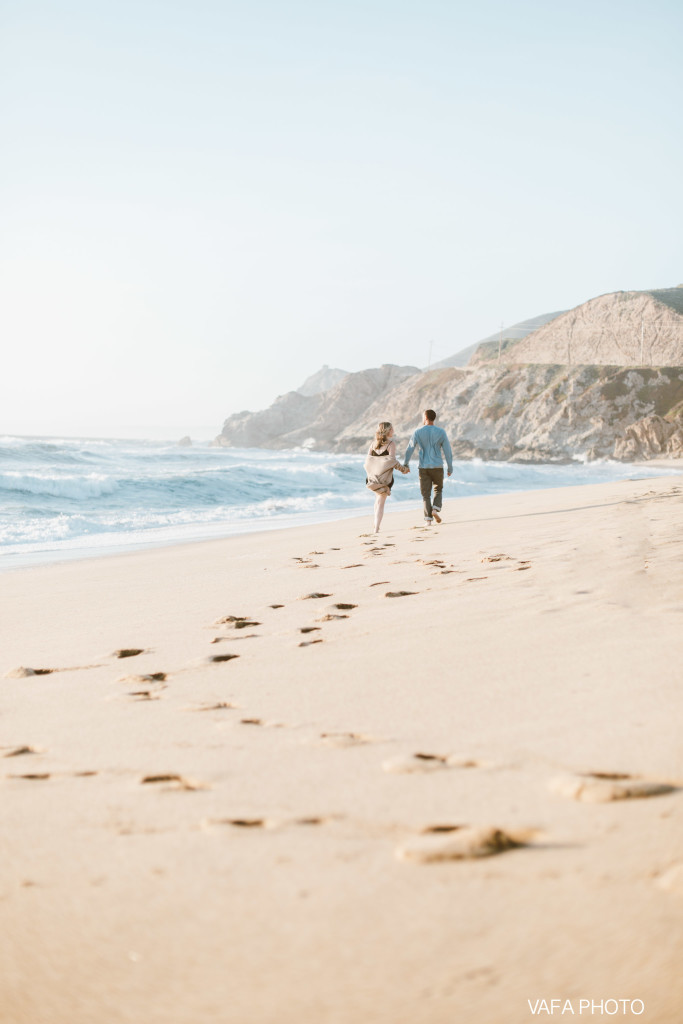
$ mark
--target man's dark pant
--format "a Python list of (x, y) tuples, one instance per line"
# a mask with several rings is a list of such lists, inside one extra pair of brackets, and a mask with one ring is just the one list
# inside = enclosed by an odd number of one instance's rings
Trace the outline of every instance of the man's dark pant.
[[(444, 472), (443, 468), (419, 468), (419, 474), (420, 486), (423, 502), (425, 519), (431, 520), (433, 511), (440, 512), (442, 505), (442, 492), (443, 488)], [(432, 498), (432, 486), (434, 490), (433, 500)]]

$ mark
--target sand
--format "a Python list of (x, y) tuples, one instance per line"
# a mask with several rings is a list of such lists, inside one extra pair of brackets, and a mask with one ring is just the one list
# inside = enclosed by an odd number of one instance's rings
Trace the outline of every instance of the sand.
[(3, 820), (0, 866), (0, 1018), (4, 1024), (283, 1024), (510, 1024), (531, 1019), (538, 999), (581, 1000), (643, 1000), (642, 1022), (679, 1023), (683, 1001), (683, 556), (681, 480), (672, 477), (449, 502), (441, 528), (422, 529), (418, 513), (388, 509), (379, 539), (362, 535), (369, 518), (9, 572), (1, 581), (0, 759)]

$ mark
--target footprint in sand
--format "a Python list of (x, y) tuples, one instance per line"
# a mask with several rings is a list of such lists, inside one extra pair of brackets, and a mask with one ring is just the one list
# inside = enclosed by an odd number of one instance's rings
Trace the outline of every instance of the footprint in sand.
[(467, 827), (461, 824), (436, 824), (426, 826), (420, 830), (420, 834), (449, 834), (464, 828)]
[(204, 819), (202, 826), (206, 829), (218, 826), (228, 826), (240, 829), (258, 829), (273, 830), (292, 825), (297, 826), (317, 826), (325, 824), (329, 819), (319, 816), (306, 816), (301, 818), (286, 819), (250, 817), (224, 818), (214, 818)]
[(5, 673), (5, 678), (24, 678), (41, 675), (46, 675), (60, 670), (51, 668), (47, 669), (36, 669), (24, 666), (20, 666)]
[(118, 659), (123, 659), (137, 656), (141, 654), (146, 653), (146, 649), (130, 648), (125, 648), (123, 649), (119, 649), (113, 652), (111, 656)]
[(226, 701), (221, 701), (210, 704), (204, 704), (189, 708), (184, 709), (186, 710), (197, 711), (217, 711), (238, 709), (239, 706)]
[(368, 586), (373, 587), (381, 585), (387, 585), (391, 582), (389, 581), (379, 581), (372, 583)]
[(390, 598), (396, 598), (406, 596), (414, 596), (419, 592), (412, 592), (406, 591), (400, 590), (402, 591), (388, 592), (385, 593), (385, 597)]
[(306, 626), (304, 627), (300, 627), (299, 630), (302, 634), (307, 634), (316, 631), (320, 631), (320, 627), (312, 626)]
[(481, 558), (481, 563), (495, 563), (503, 561), (508, 561), (512, 560), (511, 557), (506, 554), (502, 553), (497, 553), (499, 554), (488, 555)]
[(323, 622), (327, 622), (337, 620), (349, 619), (349, 615), (345, 614), (336, 614), (328, 613), (316, 619), (316, 621)]
[(213, 625), (218, 626), (222, 625), (232, 629), (240, 630), (249, 627), (255, 627), (261, 625), (261, 623), (245, 616), (234, 616), (230, 615), (217, 619)]
[(357, 563), (348, 565), (340, 567), (343, 569), (350, 569), (360, 567), (365, 567), (360, 563)]
[(272, 720), (266, 720), (256, 717), (244, 717), (239, 720), (239, 724), (244, 726), (277, 729), (288, 728), (285, 724), (281, 722)]
[(582, 802), (594, 803), (609, 802), (627, 799), (636, 799), (669, 794), (677, 791), (678, 787), (670, 784), (645, 780), (622, 773), (589, 772), (584, 774), (562, 776), (551, 780), (548, 788), (555, 794)]
[(279, 609), (284, 607), (284, 605), (282, 604), (272, 604), (268, 606), (272, 609)]
[(262, 828), (267, 827), (267, 819), (257, 818), (236, 818), (232, 819), (209, 819), (206, 824), (213, 825), (228, 825), (240, 828)]
[[(319, 564), (312, 562), (311, 558), (307, 558), (295, 556), (292, 560), (296, 562), (298, 567), (305, 568), (318, 568)], [(318, 552), (321, 554), (323, 552)]]
[(455, 860), (476, 859), (498, 854), (528, 845), (535, 834), (534, 830), (506, 830), (492, 826), (442, 826), (435, 826), (398, 847), (394, 853), (400, 861), (425, 864)]
[(312, 592), (301, 597), (300, 600), (315, 599), (321, 599), (333, 596), (330, 593)]
[(42, 748), (29, 745), (21, 745), (7, 750), (2, 756), (6, 758), (37, 754), (44, 752)]
[(51, 779), (51, 773), (22, 773), (20, 774), (11, 774), (7, 777), (11, 778), (35, 781), (41, 781)]
[(220, 663), (227, 662), (240, 657), (238, 654), (230, 653), (224, 653), (226, 654), (214, 655), (210, 656), (204, 661), (209, 664), (216, 663)]
[(302, 641), (296, 646), (301, 647), (305, 647), (324, 642), (322, 638), (317, 638), (307, 641)]
[(490, 767), (491, 765), (467, 756), (451, 754), (445, 755), (419, 752), (411, 755), (402, 755), (386, 760), (383, 764), (384, 771), (394, 773), (421, 773), (456, 768), (462, 769)]
[[(33, 773), (21, 773), (11, 774), (7, 777), (18, 779), (33, 781), (43, 781), (51, 778), (52, 774), (48, 772), (39, 773), (35, 772)], [(96, 776), (99, 773), (95, 770), (77, 770), (77, 771), (61, 773), (63, 777), (65, 775), (79, 778)]]
[(329, 606), (326, 610), (330, 613), (333, 614), (338, 611), (349, 611), (358, 607), (356, 604), (341, 602)]
[[(168, 688), (165, 682), (167, 678), (167, 673), (163, 672), (154, 673), (121, 677), (118, 682), (140, 687), (128, 692), (128, 696), (137, 701), (157, 700), (162, 698), (162, 691)], [(155, 688), (152, 689), (146, 684), (150, 684)]]
[(61, 667), (57, 668), (36, 668), (21, 666), (10, 670), (5, 674), (4, 678), (26, 678), (47, 675), (59, 672), (66, 672), (91, 669), (101, 666), (94, 664), (93, 665)]
[(163, 672), (157, 672), (153, 673), (120, 677), (117, 682), (121, 683), (132, 684), (155, 683), (163, 683), (167, 678), (167, 673)]
[(320, 739), (325, 745), (342, 748), (363, 745), (374, 742), (373, 738), (367, 735), (350, 732), (330, 732), (320, 734)]
[(140, 781), (140, 784), (147, 785), (164, 785), (166, 789), (188, 791), (204, 790), (210, 788), (205, 784), (174, 773), (145, 775)]

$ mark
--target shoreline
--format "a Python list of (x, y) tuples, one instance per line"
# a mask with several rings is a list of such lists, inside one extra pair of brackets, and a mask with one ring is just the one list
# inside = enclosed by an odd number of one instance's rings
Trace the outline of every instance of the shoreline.
[(680, 745), (683, 485), (677, 476), (466, 498), (445, 503), (443, 526), (424, 528), (418, 511), (388, 510), (380, 536), (370, 538), (355, 519), (43, 566), (5, 574), (1, 603), (0, 767), (5, 815), (0, 881), (5, 926), (0, 937), (0, 1005), (11, 1024), (92, 1024), (106, 1004), (111, 1024), (192, 1024), (225, 1013), (235, 1022), (321, 1024), (453, 1024), (524, 1024), (529, 1018), (528, 998), (643, 999), (647, 1024), (678, 1024), (683, 993), (683, 751)]
[[(195, 535), (157, 538), (150, 536), (173, 528), (157, 527), (150, 529), (146, 537), (144, 531), (138, 531), (135, 541), (124, 534), (105, 535), (115, 537), (115, 542), (105, 545), (96, 544), (99, 534), (92, 534), (93, 545), (75, 542), (73, 547), (36, 551), (19, 550), (0, 554), (0, 574), (48, 565), (110, 557), (148, 550), (162, 550), (188, 544), (199, 544), (232, 537), (242, 537), (274, 531), (311, 527), (320, 524), (372, 516), (372, 495), (368, 496), (368, 506), (355, 506), (345, 509), (330, 509), (323, 513), (313, 512), (302, 512), (274, 519), (235, 520), (230, 524), (207, 523), (196, 527), (184, 526), (182, 530)], [(567, 484), (500, 492), (493, 494), (452, 496), (444, 492), (445, 500), (453, 503), (473, 498), (520, 494), (532, 494), (540, 491), (600, 485), (590, 481), (582, 484)], [(657, 460), (657, 467), (669, 471), (661, 479), (669, 479), (671, 473), (683, 475), (683, 464), (674, 460)], [(420, 498), (398, 501), (390, 508), (403, 511), (413, 511), (421, 507)], [(652, 470), (652, 462), (629, 463), (635, 468)], [(659, 479), (661, 477), (649, 475), (632, 479)]]
[[(329, 510), (329, 518), (321, 519), (313, 512), (309, 521), (305, 522), (306, 513), (297, 514), (296, 521), (292, 521), (295, 517), (282, 517), (280, 521), (257, 520), (250, 528), (246, 520), (240, 528), (226, 534), (225, 527), (214, 523), (208, 532), (216, 534), (174, 539), (147, 539), (137, 542), (125, 540), (123, 534), (121, 543), (93, 550), (83, 547), (37, 552), (27, 552), (25, 559), (20, 551), (0, 556), (0, 575), (10, 572), (83, 561), (114, 558), (120, 556), (143, 553), (147, 551), (162, 551), (184, 546), (190, 546), (286, 530), (311, 528), (316, 525), (342, 521), (370, 515), (365, 509), (354, 507), (354, 509), (341, 511)], [(401, 506), (421, 507), (419, 502), (401, 502)], [(45, 554), (51, 557), (40, 561)]]

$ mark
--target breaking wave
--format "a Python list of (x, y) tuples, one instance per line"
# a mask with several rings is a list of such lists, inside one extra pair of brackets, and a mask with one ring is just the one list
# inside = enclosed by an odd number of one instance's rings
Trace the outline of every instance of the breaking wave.
[[(214, 448), (206, 442), (185, 448), (170, 443), (83, 439), (0, 437), (0, 550), (5, 566), (44, 561), (86, 553), (97, 554), (119, 549), (190, 540), (343, 517), (370, 510), (372, 498), (364, 485), (363, 455)], [(455, 463), (453, 476), (445, 482), (445, 498), (453, 498), (613, 480), (677, 472), (660, 466), (638, 467), (611, 462), (534, 466), (476, 461)], [(416, 472), (406, 477), (397, 474), (392, 499), (400, 503), (420, 505)]]

